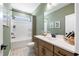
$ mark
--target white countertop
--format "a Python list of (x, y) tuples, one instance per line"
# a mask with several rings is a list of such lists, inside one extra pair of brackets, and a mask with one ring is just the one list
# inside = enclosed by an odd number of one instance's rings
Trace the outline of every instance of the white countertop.
[(75, 46), (68, 43), (63, 39), (50, 37), (46, 37), (41, 35), (37, 35), (34, 37), (36, 37), (40, 39), (49, 43), (53, 45), (55, 45), (61, 48), (71, 52), (73, 53), (77, 52), (75, 50)]

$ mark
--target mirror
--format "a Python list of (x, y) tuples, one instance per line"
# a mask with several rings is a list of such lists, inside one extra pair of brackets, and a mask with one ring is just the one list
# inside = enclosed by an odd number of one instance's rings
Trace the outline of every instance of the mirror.
[(76, 19), (75, 12), (75, 8), (74, 10), (75, 6), (74, 5), (76, 4), (72, 3), (68, 4), (70, 3), (58, 3), (54, 4), (52, 3), (48, 3), (46, 9), (44, 13), (44, 31), (48, 33), (55, 34), (56, 36), (59, 35), (63, 36), (64, 39), (65, 37), (68, 42), (69, 43), (73, 45), (76, 43), (74, 41), (75, 37), (75, 31), (76, 33), (75, 28)]
[[(69, 15), (73, 13), (74, 13), (74, 3), (69, 3), (71, 4), (67, 3), (53, 3), (55, 4), (51, 3), (47, 3), (47, 5), (46, 9), (44, 13), (44, 32), (49, 32), (53, 34), (60, 35), (65, 35), (66, 33), (65, 34), (66, 29), (65, 26), (66, 28), (65, 23), (66, 23), (65, 20), (65, 16)], [(72, 24), (72, 26), (73, 26), (73, 25)]]

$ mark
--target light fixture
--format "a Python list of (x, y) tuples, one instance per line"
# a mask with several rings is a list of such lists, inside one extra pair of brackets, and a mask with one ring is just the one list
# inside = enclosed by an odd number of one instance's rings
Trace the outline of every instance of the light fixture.
[(47, 10), (51, 8), (52, 7), (54, 7), (58, 5), (58, 3), (47, 3)]

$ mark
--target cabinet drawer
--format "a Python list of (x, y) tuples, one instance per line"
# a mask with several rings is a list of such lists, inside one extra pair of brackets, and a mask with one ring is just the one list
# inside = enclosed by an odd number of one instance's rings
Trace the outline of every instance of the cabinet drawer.
[(73, 56), (75, 54), (73, 53), (72, 53), (63, 49), (56, 46), (54, 46), (54, 55), (57, 56)]
[(52, 52), (53, 52), (53, 45), (41, 40), (39, 40), (39, 44), (48, 49)]

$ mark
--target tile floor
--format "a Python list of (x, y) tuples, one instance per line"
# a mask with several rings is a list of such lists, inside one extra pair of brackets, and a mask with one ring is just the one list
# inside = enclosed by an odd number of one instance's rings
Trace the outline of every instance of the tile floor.
[(23, 47), (21, 48), (17, 48), (11, 49), (11, 56), (34, 56), (33, 51), (33, 47)]

